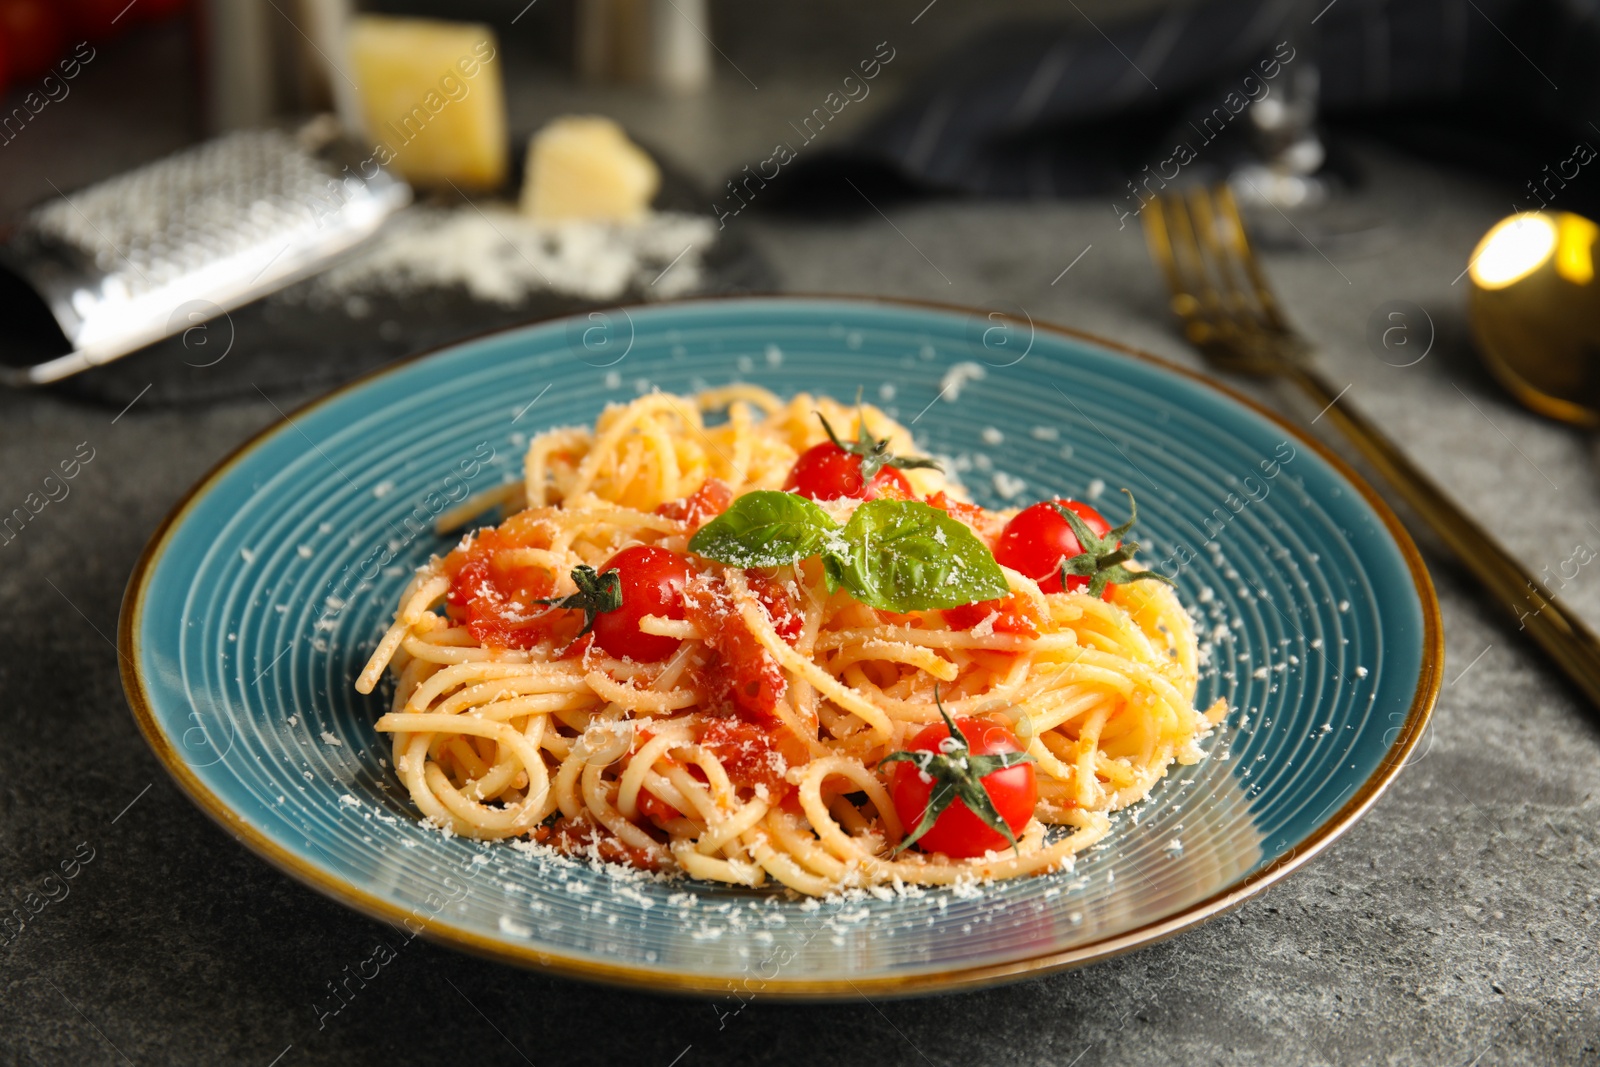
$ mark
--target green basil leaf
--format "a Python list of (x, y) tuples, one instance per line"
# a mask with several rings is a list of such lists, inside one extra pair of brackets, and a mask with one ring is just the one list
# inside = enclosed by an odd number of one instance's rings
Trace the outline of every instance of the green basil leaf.
[(822, 559), (826, 591), (830, 596), (845, 584), (841, 576), (841, 566), (838, 559), (833, 555), (825, 554)]
[(841, 527), (812, 500), (793, 493), (767, 490), (748, 493), (740, 497), (720, 516), (701, 527), (689, 542), (690, 551), (716, 561), (742, 567), (766, 567), (787, 565), (819, 553)]
[(842, 536), (829, 549), (829, 572), (857, 599), (870, 606), (896, 612), (947, 608), (1008, 595), (1009, 585), (990, 551), (967, 526), (939, 509), (920, 502), (880, 499), (861, 504), (845, 527)]

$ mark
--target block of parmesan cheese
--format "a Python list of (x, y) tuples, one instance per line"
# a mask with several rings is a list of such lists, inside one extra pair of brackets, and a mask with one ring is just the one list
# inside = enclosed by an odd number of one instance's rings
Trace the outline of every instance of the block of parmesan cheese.
[(659, 169), (649, 155), (630, 140), (614, 121), (600, 116), (569, 116), (552, 121), (533, 138), (529, 146), (520, 210), (535, 219), (547, 221), (580, 220), (634, 221), (643, 217), (660, 185)]
[(504, 182), (507, 166), (507, 139), (504, 97), (494, 30), (483, 24), (361, 15), (351, 21), (347, 42), (350, 73), (356, 85), (375, 163), (395, 167), (407, 180), (419, 185), (444, 185), (450, 181), (464, 188), (495, 189)]

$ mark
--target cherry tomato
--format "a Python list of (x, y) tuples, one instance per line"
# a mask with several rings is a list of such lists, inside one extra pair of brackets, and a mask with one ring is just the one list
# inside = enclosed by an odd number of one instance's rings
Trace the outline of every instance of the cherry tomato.
[(10, 65), (11, 76), (18, 81), (31, 80), (45, 74), (64, 51), (64, 27), (58, 11), (45, 0), (0, 0), (0, 34)]
[[(940, 814), (931, 828), (914, 845), (926, 852), (939, 852), (954, 858), (973, 858), (990, 851), (1001, 852), (1011, 848), (1010, 842), (971, 811), (962, 800), (956, 799)], [(999, 814), (1014, 833), (1018, 835), (1032, 817), (1039, 794), (1034, 767), (1030, 761), (992, 772), (980, 780)], [(898, 762), (892, 772), (891, 793), (901, 824), (908, 835), (920, 822), (933, 790), (933, 782), (909, 762)], [(956, 718), (956, 725), (968, 741), (972, 755), (986, 755), (1023, 750), (1011, 728), (992, 719)], [(948, 728), (943, 722), (927, 726), (911, 740), (907, 750), (939, 752), (941, 743), (951, 736)]]
[(677, 638), (645, 633), (639, 629), (639, 621), (648, 614), (681, 621), (686, 618), (682, 588), (692, 574), (688, 560), (680, 554), (659, 547), (636, 545), (618, 552), (600, 570), (601, 574), (616, 570), (620, 579), (623, 602), (619, 609), (599, 615), (595, 620), (593, 631), (596, 643), (610, 655), (642, 662), (660, 661), (675, 652), (681, 644)]
[[(1098, 536), (1105, 536), (1111, 529), (1110, 524), (1093, 508), (1081, 502), (1068, 500), (1040, 502), (1020, 512), (1007, 523), (996, 544), (994, 554), (997, 562), (1037, 581), (1042, 591), (1048, 593), (1062, 592), (1060, 569), (1062, 561), (1078, 555), (1084, 551), (1071, 527), (1054, 505), (1058, 504), (1071, 510)], [(1089, 584), (1089, 578), (1068, 574), (1066, 590), (1081, 589)], [(1109, 602), (1115, 585), (1107, 585), (1102, 597)]]
[(813, 500), (829, 500), (847, 498), (872, 500), (877, 498), (908, 499), (912, 496), (911, 484), (898, 468), (886, 465), (879, 470), (869, 485), (864, 485), (861, 473), (862, 457), (846, 451), (830, 441), (826, 441), (803, 452), (790, 471), (785, 487)]

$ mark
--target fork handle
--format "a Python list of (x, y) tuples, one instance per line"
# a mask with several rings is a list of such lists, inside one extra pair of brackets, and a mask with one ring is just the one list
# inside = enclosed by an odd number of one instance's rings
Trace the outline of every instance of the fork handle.
[(1526, 567), (1448, 497), (1432, 479), (1412, 463), (1396, 445), (1353, 407), (1343, 402), (1325, 378), (1309, 367), (1293, 364), (1288, 374), (1440, 537), (1464, 568), (1470, 572), (1529, 637), (1542, 649), (1595, 706), (1600, 707), (1600, 639), (1528, 571)]

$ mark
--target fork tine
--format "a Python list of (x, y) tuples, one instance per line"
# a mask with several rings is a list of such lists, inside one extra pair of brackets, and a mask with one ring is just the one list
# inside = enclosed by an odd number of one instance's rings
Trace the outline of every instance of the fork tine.
[(1258, 332), (1249, 318), (1242, 314), (1237, 289), (1214, 237), (1209, 204), (1202, 189), (1190, 195), (1170, 193), (1168, 210), (1176, 223), (1177, 243), (1189, 260), (1205, 319), (1204, 341), (1209, 344), (1211, 359), (1224, 361), (1236, 369), (1252, 369), (1259, 360)]
[(1183, 321), (1185, 337), (1213, 362), (1227, 369), (1249, 373), (1276, 373), (1305, 352), (1307, 346), (1282, 315), (1252, 251), (1231, 192), (1224, 186), (1161, 193), (1146, 206), (1145, 227), (1151, 250), (1173, 292), (1172, 308)]
[(1226, 185), (1220, 185), (1215, 194), (1222, 223), (1221, 230), (1235, 262), (1239, 264), (1247, 278), (1260, 309), (1260, 314), (1269, 328), (1280, 333), (1292, 334), (1293, 330), (1282, 314), (1275, 296), (1260, 269), (1259, 262), (1251, 245), (1231, 189)]
[(1166, 277), (1171, 294), (1171, 308), (1183, 323), (1186, 338), (1193, 344), (1203, 347), (1213, 343), (1217, 333), (1212, 316), (1207, 313), (1214, 303), (1202, 256), (1196, 243), (1186, 207), (1180, 197), (1161, 194), (1144, 208), (1146, 238), (1152, 253)]
[(1174, 193), (1168, 199), (1169, 211), (1174, 223), (1173, 233), (1180, 256), (1186, 260), (1191, 281), (1191, 288), (1203, 313), (1204, 340), (1213, 344), (1230, 340), (1233, 334), (1226, 306), (1214, 280), (1213, 271), (1200, 238), (1200, 232), (1193, 212), (1186, 198), (1180, 193)]
[[(1190, 193), (1191, 213), (1202, 245), (1207, 253), (1220, 284), (1219, 303), (1221, 308), (1220, 315), (1230, 331), (1253, 352), (1258, 352), (1262, 344), (1261, 334), (1272, 329), (1262, 306), (1255, 301), (1250, 272), (1241, 261), (1235, 240), (1224, 244), (1218, 233), (1219, 229), (1235, 230), (1224, 217), (1224, 225), (1219, 227), (1212, 193), (1200, 186)], [(1221, 188), (1215, 195), (1219, 201), (1227, 195)]]
[(1162, 197), (1158, 196), (1144, 208), (1143, 216), (1145, 236), (1153, 258), (1164, 275), (1171, 293), (1174, 312), (1187, 322), (1194, 310), (1188, 305), (1194, 299), (1189, 292), (1175, 258), (1165, 205)]
[(1186, 197), (1197, 242), (1220, 283), (1218, 290), (1218, 300), (1224, 314), (1233, 315), (1244, 310), (1229, 254), (1218, 239), (1210, 197), (1205, 187), (1198, 186), (1191, 189)]

